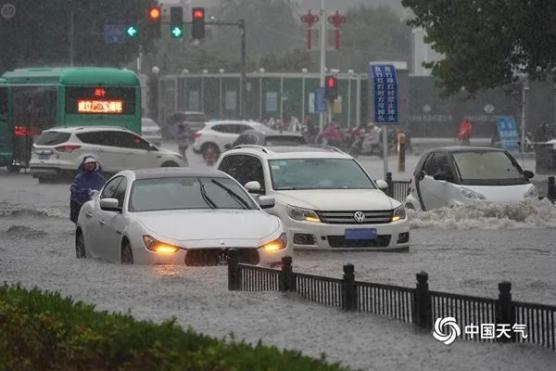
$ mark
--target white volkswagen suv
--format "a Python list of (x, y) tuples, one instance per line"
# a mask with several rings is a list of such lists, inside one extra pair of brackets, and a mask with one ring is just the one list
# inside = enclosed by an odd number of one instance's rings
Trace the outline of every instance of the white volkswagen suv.
[(89, 155), (95, 156), (101, 164), (103, 171), (110, 173), (115, 173), (124, 169), (132, 169), (162, 167), (175, 167), (186, 166), (183, 157), (177, 153), (159, 148), (152, 144), (133, 132), (123, 128), (111, 127), (93, 126), (89, 127), (79, 127), (57, 128), (43, 131), (33, 146), (33, 150), (30, 165), (32, 175), (40, 180), (55, 178), (65, 175), (73, 175), (77, 170), (84, 156)]
[(408, 251), (409, 247), (409, 226), (404, 207), (400, 202), (387, 196), (383, 191), (387, 186), (383, 180), (374, 181), (358, 162), (347, 154), (336, 149), (304, 146), (290, 147), (267, 147), (247, 145), (237, 147), (223, 154), (217, 165), (218, 169), (227, 173), (240, 182), (249, 192), (261, 195), (274, 196), (276, 202), (274, 208), (266, 210), (279, 217), (287, 228), (289, 245), (296, 249), (302, 249)]

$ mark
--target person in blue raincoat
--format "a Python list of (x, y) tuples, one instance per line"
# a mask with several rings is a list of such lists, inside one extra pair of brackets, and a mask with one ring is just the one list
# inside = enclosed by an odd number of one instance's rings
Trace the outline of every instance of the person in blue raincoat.
[(82, 205), (91, 199), (92, 191), (99, 191), (104, 185), (106, 181), (101, 172), (100, 166), (94, 156), (89, 155), (84, 157), (79, 167), (79, 174), (74, 178), (70, 189), (71, 193), (70, 202), (70, 220), (77, 224), (78, 215)]

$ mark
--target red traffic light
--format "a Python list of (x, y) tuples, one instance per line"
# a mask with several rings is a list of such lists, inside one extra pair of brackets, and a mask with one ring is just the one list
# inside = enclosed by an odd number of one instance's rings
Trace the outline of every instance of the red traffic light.
[(148, 13), (148, 17), (150, 21), (156, 22), (160, 21), (162, 13), (161, 12), (161, 8), (158, 6), (153, 6), (149, 8)]
[(337, 81), (335, 77), (331, 76), (330, 76), (326, 78), (326, 84), (328, 88), (335, 88), (337, 84)]
[(197, 20), (201, 20), (205, 18), (205, 13), (204, 8), (195, 8), (193, 11), (193, 19)]

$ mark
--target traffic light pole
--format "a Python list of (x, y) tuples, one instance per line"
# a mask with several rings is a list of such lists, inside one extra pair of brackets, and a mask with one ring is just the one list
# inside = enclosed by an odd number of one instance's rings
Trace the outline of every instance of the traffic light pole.
[(240, 94), (239, 115), (241, 119), (245, 118), (246, 114), (245, 110), (246, 80), (246, 53), (247, 49), (246, 42), (246, 23), (244, 19), (240, 19), (240, 20), (236, 22), (232, 22), (210, 21), (205, 23), (206, 25), (225, 26), (233, 26), (238, 27), (240, 31), (241, 43), (241, 56), (240, 87)]

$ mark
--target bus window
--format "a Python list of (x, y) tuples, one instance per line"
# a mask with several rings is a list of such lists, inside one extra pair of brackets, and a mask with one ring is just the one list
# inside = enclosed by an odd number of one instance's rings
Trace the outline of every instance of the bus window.
[(4, 87), (0, 87), (0, 115), (4, 115), (8, 113), (8, 89)]

